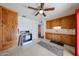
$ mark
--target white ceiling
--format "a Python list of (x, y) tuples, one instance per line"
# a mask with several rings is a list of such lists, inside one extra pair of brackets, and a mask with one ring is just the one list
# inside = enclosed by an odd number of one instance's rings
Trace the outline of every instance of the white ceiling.
[[(42, 15), (34, 16), (36, 13), (36, 12), (37, 11), (33, 10), (27, 8), (28, 6), (37, 7), (41, 4), (37, 3), (5, 3), (1, 4), (0, 2), (0, 5), (5, 6), (8, 8), (9, 8), (17, 12), (19, 16), (20, 14), (20, 16), (24, 15), (29, 18), (37, 20), (42, 19), (44, 19), (51, 18), (49, 19), (54, 18), (61, 17), (67, 15), (69, 15), (75, 13), (75, 10), (79, 8), (79, 3), (45, 3), (44, 7), (47, 8), (51, 7), (55, 7), (55, 10), (53, 11), (47, 12), (46, 10), (45, 14), (48, 16), (44, 17)], [(25, 6), (27, 7), (24, 7)]]

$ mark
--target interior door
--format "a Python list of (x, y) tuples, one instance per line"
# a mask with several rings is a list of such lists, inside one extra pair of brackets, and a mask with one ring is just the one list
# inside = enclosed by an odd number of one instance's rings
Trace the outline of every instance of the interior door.
[(41, 25), (39, 23), (38, 28), (38, 36), (40, 39), (41, 35)]

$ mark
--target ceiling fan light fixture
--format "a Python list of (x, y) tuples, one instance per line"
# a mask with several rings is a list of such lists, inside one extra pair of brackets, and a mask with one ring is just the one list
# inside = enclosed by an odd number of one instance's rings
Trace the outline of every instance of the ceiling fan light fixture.
[(39, 12), (40, 14), (44, 14), (42, 13), (45, 11), (41, 10)]

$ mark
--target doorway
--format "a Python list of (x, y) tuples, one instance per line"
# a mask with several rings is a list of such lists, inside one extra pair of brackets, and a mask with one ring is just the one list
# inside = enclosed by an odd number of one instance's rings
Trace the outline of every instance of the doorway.
[(43, 25), (42, 24), (38, 24), (38, 38), (44, 38), (44, 32)]

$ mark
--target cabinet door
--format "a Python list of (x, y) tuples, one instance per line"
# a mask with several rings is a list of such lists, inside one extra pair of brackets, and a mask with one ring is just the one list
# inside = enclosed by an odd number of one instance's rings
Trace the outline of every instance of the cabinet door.
[(46, 28), (48, 29), (52, 29), (52, 21), (46, 21)]
[(62, 35), (62, 42), (65, 44), (75, 46), (75, 36), (73, 35)]
[(10, 48), (11, 43), (12, 41), (10, 35), (10, 30), (7, 26), (3, 24), (3, 39), (2, 46), (3, 50)]
[(52, 20), (52, 27), (61, 26), (61, 18), (56, 19)]
[(61, 44), (61, 39), (62, 39), (60, 34), (53, 34), (52, 36), (52, 40), (56, 42), (60, 42)]
[(62, 20), (62, 28), (68, 29), (72, 29), (75, 28), (75, 15), (70, 15), (72, 16), (63, 17)]
[(13, 16), (9, 18), (11, 19), (10, 22), (10, 32), (11, 38), (13, 42), (13, 46), (17, 45), (16, 44), (17, 36), (17, 14), (15, 12), (11, 12), (10, 10), (10, 15)]
[(17, 40), (16, 42), (17, 38), (17, 16), (16, 12), (15, 12), (8, 10), (8, 20), (9, 24), (8, 22), (8, 27), (10, 31), (9, 30), (10, 36), (10, 40), (12, 41), (11, 45), (12, 43), (12, 47), (15, 47)]
[(45, 35), (46, 39), (51, 40), (52, 40), (52, 33), (45, 33)]
[(0, 52), (2, 49), (2, 8), (0, 6)]
[[(3, 39), (2, 46), (3, 50), (7, 49), (12, 47), (14, 42), (12, 37), (13, 33), (16, 33), (11, 31), (13, 31), (12, 28), (13, 28), (12, 24), (13, 26), (12, 22), (14, 21), (11, 21), (15, 19), (14, 18), (12, 18), (16, 16), (12, 15), (11, 14), (12, 11), (8, 10), (4, 8), (3, 9), (3, 16), (2, 14), (3, 18), (2, 22), (3, 24)], [(14, 38), (15, 38), (15, 37), (14, 36)]]

